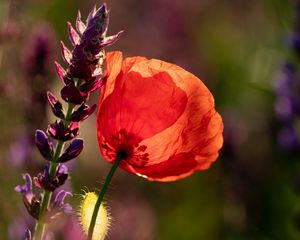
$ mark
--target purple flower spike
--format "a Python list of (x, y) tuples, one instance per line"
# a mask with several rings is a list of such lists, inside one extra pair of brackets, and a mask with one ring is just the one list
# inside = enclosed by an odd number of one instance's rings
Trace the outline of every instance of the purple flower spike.
[(64, 45), (63, 41), (61, 41), (61, 53), (62, 57), (64, 60), (64, 61), (70, 65), (71, 63), (72, 58), (72, 54), (70, 50)]
[(107, 77), (106, 76), (99, 79), (100, 80), (93, 81), (89, 81), (81, 85), (79, 88), (80, 91), (86, 93), (91, 93), (97, 90), (101, 87), (103, 86), (106, 81)]
[(85, 24), (81, 21), (81, 14), (79, 10), (78, 12), (76, 22), (76, 28), (78, 32), (82, 35), (86, 28)]
[(75, 158), (82, 152), (84, 143), (83, 139), (76, 139), (71, 142), (71, 143), (68, 147), (60, 157), (58, 160), (58, 162), (66, 162)]
[(45, 166), (43, 173), (40, 173), (33, 179), (35, 186), (39, 188), (43, 188), (47, 190), (52, 191), (56, 190), (56, 189), (64, 184), (68, 177), (68, 170), (66, 166), (64, 165), (60, 165), (53, 180), (51, 182), (49, 172), (49, 165)]
[(26, 208), (29, 214), (36, 219), (38, 219), (39, 215), (40, 204), (40, 200), (33, 194), (32, 189), (32, 180), (29, 174), (27, 172), (26, 174), (22, 174), (23, 179), (25, 180), (25, 184), (23, 185), (19, 185), (15, 187), (15, 191), (21, 193), (23, 196), (23, 201)]
[(69, 67), (68, 72), (73, 78), (79, 78), (84, 79), (88, 81), (92, 80), (95, 76), (102, 74), (100, 64), (101, 66), (105, 54), (101, 54), (103, 47), (111, 44), (115, 42), (120, 36), (121, 32), (112, 37), (106, 38), (105, 34), (107, 30), (108, 24), (108, 13), (107, 8), (104, 3), (98, 10), (94, 8), (89, 15), (87, 21), (87, 25), (85, 29), (82, 33), (80, 44), (76, 45), (72, 53), (73, 53), (72, 63)]
[(80, 92), (76, 86), (75, 87), (74, 83), (70, 83), (64, 87), (63, 88), (61, 91), (61, 96), (65, 101), (73, 104), (78, 105), (82, 104), (86, 99), (87, 98), (87, 94)]
[(79, 45), (80, 43), (80, 37), (76, 31), (72, 26), (70, 22), (68, 22), (68, 28), (69, 38), (73, 46)]
[(41, 154), (46, 160), (51, 161), (52, 161), (53, 157), (53, 147), (52, 143), (49, 143), (49, 140), (46, 134), (41, 130), (36, 130), (35, 137), (35, 141), (36, 145), (39, 150)]
[(26, 229), (25, 234), (25, 240), (32, 240), (32, 238), (31, 231), (28, 229)]
[(52, 111), (55, 116), (60, 118), (62, 119), (66, 118), (65, 117), (63, 110), (63, 106), (62, 105), (54, 95), (49, 91), (48, 90), (47, 95), (48, 101), (51, 107)]
[(95, 104), (91, 106), (85, 105), (87, 104), (82, 104), (77, 110), (73, 112), (71, 117), (70, 120), (75, 122), (79, 122), (84, 120), (88, 118), (95, 110), (96, 108), (96, 104)]
[(77, 122), (71, 122), (69, 126), (66, 129), (64, 126), (63, 121), (59, 121), (58, 123), (57, 121), (54, 123), (49, 125), (47, 131), (52, 138), (63, 141), (68, 141), (72, 139), (78, 135), (79, 133), (79, 123)]

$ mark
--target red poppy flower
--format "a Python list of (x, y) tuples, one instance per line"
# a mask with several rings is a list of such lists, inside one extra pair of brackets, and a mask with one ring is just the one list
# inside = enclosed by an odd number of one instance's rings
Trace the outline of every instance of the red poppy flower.
[(178, 66), (155, 59), (149, 60), (143, 57), (135, 57), (123, 59), (121, 52), (112, 52), (107, 54), (107, 81), (103, 87), (99, 100), (99, 107), (97, 117), (97, 135), (100, 149), (105, 159), (111, 163), (115, 161), (117, 154), (122, 154), (123, 158), (120, 162), (120, 167), (129, 172), (146, 178), (150, 180), (163, 181), (173, 181), (191, 175), (194, 171), (205, 170), (216, 160), (223, 141), (222, 133), (223, 129), (222, 119), (215, 109), (213, 96), (201, 80)]

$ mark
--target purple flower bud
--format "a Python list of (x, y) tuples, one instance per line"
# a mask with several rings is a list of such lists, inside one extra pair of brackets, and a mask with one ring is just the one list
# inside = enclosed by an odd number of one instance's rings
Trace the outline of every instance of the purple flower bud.
[(78, 105), (82, 104), (87, 99), (88, 95), (84, 93), (79, 91), (77, 87), (76, 87), (74, 83), (70, 83), (64, 87), (63, 88), (61, 91), (61, 96), (65, 101), (73, 104)]
[(102, 42), (104, 37), (107, 30), (108, 24), (109, 21), (107, 8), (105, 4), (103, 4), (87, 21), (87, 25), (86, 30), (83, 34), (81, 41), (91, 53), (91, 54), (96, 55), (100, 52), (101, 48), (102, 48), (101, 43)]
[(48, 101), (51, 107), (51, 109), (54, 115), (62, 119), (66, 118), (65, 117), (63, 110), (63, 106), (62, 105), (54, 95), (49, 91), (48, 90), (47, 95)]
[(95, 110), (96, 108), (96, 104), (95, 104), (91, 106), (85, 105), (87, 104), (82, 104), (77, 110), (73, 112), (71, 117), (70, 120), (75, 122), (79, 122), (84, 120), (88, 118)]
[(104, 38), (104, 39), (101, 44), (101, 47), (104, 47), (109, 46), (113, 44), (119, 39), (121, 35), (124, 31), (119, 31), (118, 33), (109, 37)]
[(32, 238), (31, 231), (28, 229), (26, 229), (25, 232), (25, 240), (32, 240)]
[(38, 174), (33, 180), (36, 187), (41, 188), (43, 188), (47, 190), (52, 191), (56, 190), (56, 189), (64, 184), (68, 177), (68, 170), (66, 166), (64, 165), (60, 165), (57, 170), (56, 174), (53, 180), (51, 182), (49, 172), (49, 167), (50, 166), (46, 165), (43, 172)]
[(19, 185), (15, 187), (15, 191), (21, 193), (23, 196), (23, 201), (26, 208), (29, 214), (36, 219), (38, 219), (39, 215), (40, 203), (40, 199), (37, 198), (32, 192), (32, 180), (29, 174), (27, 172), (26, 174), (22, 174), (23, 179), (25, 180), (25, 184), (23, 185)]
[(62, 57), (66, 63), (70, 65), (71, 63), (72, 58), (72, 54), (70, 50), (66, 47), (62, 41), (61, 42), (61, 53)]
[(86, 28), (80, 28), (83, 30), (81, 39), (80, 44), (76, 45), (73, 51), (72, 63), (69, 67), (68, 71), (71, 76), (75, 78), (79, 78), (87, 80), (91, 80), (93, 77), (98, 76), (102, 74), (100, 65), (102, 65), (103, 55), (104, 54), (100, 54), (104, 47), (113, 43), (118, 39), (121, 33), (116, 34), (116, 35), (106, 39), (105, 34), (107, 30), (108, 22), (108, 12), (105, 4), (98, 9), (94, 8), (89, 15), (87, 20), (87, 24)]
[(73, 46), (79, 45), (80, 43), (80, 37), (76, 31), (72, 26), (70, 22), (68, 22), (68, 28), (69, 38)]
[(32, 192), (32, 182), (31, 177), (27, 172), (26, 174), (22, 174), (23, 179), (25, 180), (25, 184), (23, 185), (19, 185), (15, 187), (15, 191), (23, 194), (24, 197), (28, 199), (28, 202), (32, 202), (31, 201), (34, 196)]
[(54, 61), (55, 65), (57, 74), (59, 78), (60, 78), (64, 85), (66, 85), (72, 82), (73, 82), (71, 78), (69, 78), (67, 73), (59, 63), (55, 62)]
[(50, 143), (48, 138), (46, 134), (41, 130), (36, 130), (35, 138), (35, 142), (37, 147), (39, 150), (41, 154), (46, 160), (51, 161), (52, 161), (53, 157), (53, 147), (52, 143)]
[(78, 32), (82, 35), (86, 28), (85, 24), (81, 21), (81, 14), (79, 10), (78, 12), (76, 22), (76, 28)]
[(89, 14), (86, 20), (86, 22), (87, 24), (90, 20), (95, 14), (97, 10), (96, 4), (95, 6), (94, 4), (93, 8)]
[(105, 77), (107, 76), (103, 77), (98, 80), (92, 81), (88, 81), (80, 86), (79, 89), (80, 91), (85, 93), (89, 93), (93, 92), (97, 90), (101, 87), (103, 86), (106, 81), (107, 77)]
[(64, 200), (68, 195), (71, 196), (73, 195), (69, 192), (67, 192), (63, 190), (59, 191), (61, 192), (58, 192), (56, 196), (54, 201), (53, 208), (61, 209), (62, 210), (67, 214), (71, 214), (72, 213), (72, 209), (71, 205), (64, 203)]
[(75, 158), (82, 152), (84, 145), (83, 147), (84, 142), (83, 139), (76, 139), (72, 141), (68, 147), (60, 157), (59, 156), (58, 162), (66, 162)]
[(66, 129), (63, 122), (63, 121), (60, 120), (58, 123), (57, 121), (54, 123), (49, 125), (47, 131), (49, 135), (55, 139), (63, 141), (67, 141), (72, 139), (78, 135), (79, 133), (79, 123), (77, 122), (71, 122), (69, 126)]

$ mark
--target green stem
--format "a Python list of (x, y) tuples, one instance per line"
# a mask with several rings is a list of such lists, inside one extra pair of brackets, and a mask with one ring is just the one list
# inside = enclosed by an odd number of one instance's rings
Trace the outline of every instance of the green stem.
[(97, 201), (95, 205), (89, 228), (88, 233), (88, 240), (91, 240), (92, 238), (98, 212), (108, 186), (111, 181), (114, 174), (122, 158), (122, 154), (118, 154), (111, 168), (99, 193)]
[[(40, 207), (39, 218), (37, 221), (35, 228), (35, 233), (33, 239), (34, 240), (42, 240), (44, 235), (46, 225), (43, 218), (44, 218), (45, 214), (46, 211), (49, 206), (51, 197), (52, 196), (52, 192), (48, 190), (44, 190), (44, 192)], [(64, 142), (62, 141), (58, 141), (55, 150), (53, 157), (53, 159), (50, 163), (50, 167), (49, 172), (50, 180), (51, 182), (54, 178), (59, 164), (57, 161), (60, 156), (64, 146)], [(70, 121), (68, 120), (73, 112), (74, 106), (73, 104), (68, 104), (68, 107), (66, 115), (64, 122), (64, 126), (66, 127), (69, 125)]]

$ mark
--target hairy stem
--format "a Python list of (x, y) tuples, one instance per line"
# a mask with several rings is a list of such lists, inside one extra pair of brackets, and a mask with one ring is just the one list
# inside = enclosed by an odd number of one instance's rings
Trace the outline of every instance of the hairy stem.
[(118, 154), (111, 168), (99, 193), (97, 201), (95, 205), (89, 228), (88, 233), (88, 240), (92, 240), (93, 233), (99, 209), (103, 200), (104, 196), (108, 186), (111, 181), (114, 174), (122, 158), (122, 154)]

